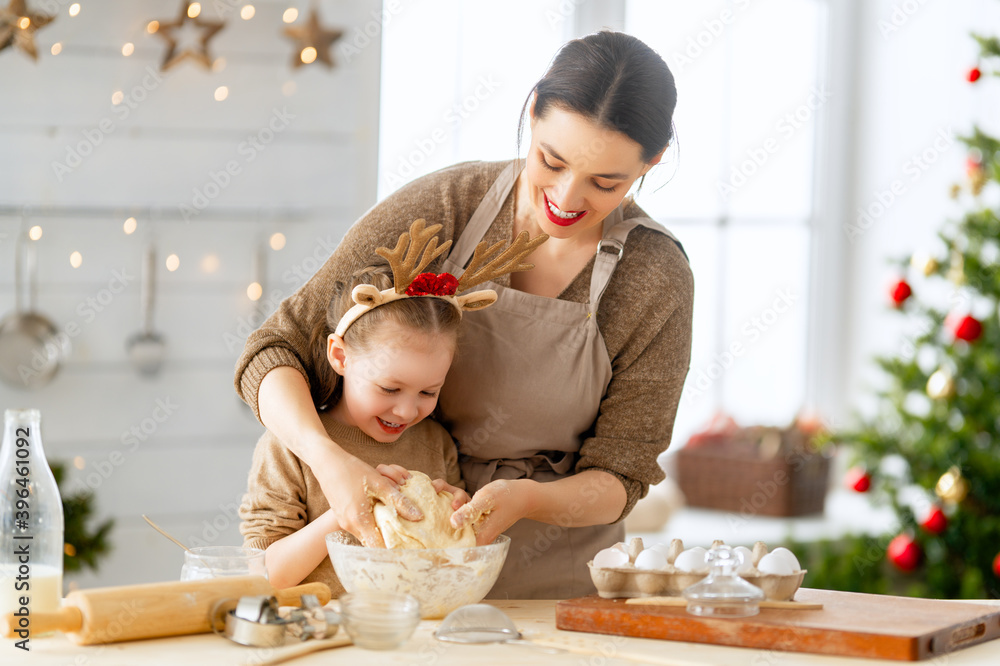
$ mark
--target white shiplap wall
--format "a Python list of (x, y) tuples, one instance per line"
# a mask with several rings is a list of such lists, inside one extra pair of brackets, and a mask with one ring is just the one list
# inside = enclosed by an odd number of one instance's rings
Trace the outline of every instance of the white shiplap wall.
[[(37, 309), (74, 334), (71, 353), (52, 384), (30, 392), (0, 384), (0, 407), (35, 406), (42, 410), (44, 442), (49, 458), (66, 462), (82, 457), (84, 469), (71, 468), (69, 487), (93, 486), (98, 519), (114, 517), (113, 550), (97, 572), (72, 577), (81, 586), (124, 584), (177, 578), (182, 552), (146, 526), (138, 516), (146, 513), (185, 542), (240, 543), (235, 512), (261, 426), (236, 396), (232, 385), (233, 367), (247, 333), (321, 265), (352, 221), (375, 200), (380, 58), (378, 0), (325, 0), (318, 4), (324, 24), (344, 29), (346, 35), (332, 50), (339, 64), (331, 71), (317, 65), (292, 70), (293, 44), (281, 35), (283, 10), (298, 5), (304, 19), (310, 3), (257, 0), (255, 18), (244, 22), (233, 12), (210, 46), (214, 57), (226, 60), (220, 71), (207, 72), (188, 61), (167, 72), (158, 72), (165, 44), (144, 31), (149, 19), (174, 19), (182, 3), (147, 0), (90, 0), (76, 18), (67, 15), (68, 2), (28, 2), (36, 9), (59, 5), (57, 20), (37, 34), (41, 56), (37, 63), (9, 48), (0, 55), (0, 314), (13, 311), (15, 238), (30, 225), (41, 225), (45, 235), (37, 242), (39, 281)], [(124, 342), (139, 329), (140, 264), (144, 246), (152, 240), (158, 251), (155, 327), (166, 339), (169, 351), (162, 372), (152, 380), (140, 377), (129, 363)], [(246, 297), (246, 286), (256, 278), (253, 256), (272, 233), (280, 231), (289, 239), (282, 251), (266, 250), (264, 296), (256, 305)], [(229, 164), (236, 175), (194, 216), (195, 191), (213, 195), (212, 178)], [(167, 273), (162, 259), (173, 252), (180, 256), (180, 269)], [(129, 215), (138, 218), (139, 231), (126, 237), (121, 225)], [(205, 18), (215, 18), (216, 9), (244, 3), (203, 3)], [(369, 34), (349, 56), (342, 48), (366, 28)], [(115, 90), (122, 90), (135, 108), (111, 105)], [(211, 274), (202, 269), (202, 258), (216, 254), (219, 268)], [(83, 264), (74, 270), (68, 262), (72, 251), (82, 252)], [(228, 85), (229, 99), (217, 103), (213, 92)], [(133, 57), (120, 55), (125, 42), (136, 44)], [(64, 45), (58, 57), (49, 53), (54, 42)], [(135, 427), (142, 438), (127, 435)]]

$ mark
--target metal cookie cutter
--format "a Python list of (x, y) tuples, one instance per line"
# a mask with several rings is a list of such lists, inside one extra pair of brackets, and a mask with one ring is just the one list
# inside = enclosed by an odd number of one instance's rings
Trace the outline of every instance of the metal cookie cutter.
[[(277, 647), (284, 644), (288, 634), (303, 640), (311, 638), (329, 638), (338, 632), (340, 616), (336, 612), (322, 608), (314, 595), (302, 595), (302, 608), (295, 608), (281, 616), (275, 596), (244, 596), (237, 600), (229, 599), (218, 602), (212, 610), (212, 627), (214, 632), (240, 644), (251, 647)], [(224, 619), (224, 629), (220, 627)]]
[[(212, 627), (214, 632), (242, 645), (253, 647), (276, 647), (284, 644), (287, 621), (279, 618), (277, 601), (275, 597), (263, 595), (242, 597), (237, 600), (233, 608), (233, 599), (218, 601), (212, 612)], [(220, 630), (219, 624), (224, 620), (224, 628)]]
[(304, 641), (311, 638), (321, 639), (330, 638), (337, 634), (341, 619), (339, 613), (321, 606), (316, 595), (301, 595), (301, 607), (291, 609), (286, 613), (284, 608), (279, 613), (288, 620), (287, 633)]

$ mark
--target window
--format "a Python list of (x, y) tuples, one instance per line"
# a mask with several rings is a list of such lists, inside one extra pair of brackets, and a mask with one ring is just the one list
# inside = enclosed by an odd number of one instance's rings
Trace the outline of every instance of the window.
[(406, 3), (383, 32), (378, 196), (380, 200), (414, 178), (461, 161), (510, 159), (515, 156), (518, 118), (527, 94), (541, 76), (561, 44), (572, 37), (574, 3), (564, 0), (506, 0), (503, 4), (445, 0), (433, 0), (433, 11), (424, 3)]
[(438, 0), (434, 12), (403, 11), (384, 32), (380, 140), (379, 198), (414, 178), (465, 159), (505, 159), (514, 155), (517, 119), (526, 96), (561, 44), (572, 37), (609, 25), (635, 35), (661, 53), (675, 75), (680, 95), (675, 120), (679, 150), (674, 163), (660, 169), (674, 173), (665, 186), (655, 191), (656, 177), (636, 197), (648, 213), (680, 237), (690, 257), (696, 280), (693, 356), (673, 437), (681, 443), (721, 408), (745, 424), (789, 422), (803, 406), (807, 389), (807, 323), (810, 319), (811, 254), (814, 244), (818, 123), (829, 97), (820, 74), (825, 55), (826, 3), (821, 0), (717, 0), (697, 3), (674, 0), (615, 0), (597, 4), (559, 0), (506, 2), (501, 11), (493, 4)]
[(759, 3), (741, 0), (690, 3), (655, 0), (627, 0), (623, 27), (658, 51), (671, 69), (678, 85), (678, 106), (675, 115), (679, 154), (674, 177), (658, 191), (636, 196), (650, 215), (672, 230), (683, 242), (691, 258), (696, 287), (694, 333), (691, 367), (675, 426), (675, 442), (682, 442), (721, 408), (744, 424), (789, 422), (802, 407), (806, 390), (807, 340), (817, 121), (829, 96), (819, 77), (822, 54), (825, 4), (816, 0), (774, 0)]

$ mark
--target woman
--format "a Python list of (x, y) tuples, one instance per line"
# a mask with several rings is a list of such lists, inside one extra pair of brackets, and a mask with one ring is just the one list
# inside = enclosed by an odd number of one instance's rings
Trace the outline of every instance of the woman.
[(236, 372), (236, 387), (266, 427), (311, 467), (332, 507), (346, 518), (343, 526), (370, 545), (382, 545), (370, 513), (373, 496), (394, 504), (402, 517), (420, 519), (385, 476), (339, 449), (326, 435), (311, 396), (308, 337), (314, 321), (322, 315), (334, 284), (367, 263), (375, 247), (390, 246), (417, 216), (442, 225), (441, 240), (454, 239), (450, 254), (427, 269), (461, 274), (478, 242), (507, 241), (522, 230), (551, 237), (527, 258), (536, 268), (489, 283), (500, 295), (494, 308), (468, 315), (463, 340), (440, 397), (439, 416), (458, 443), (463, 476), (473, 500), (454, 514), (453, 525), (475, 522), (479, 543), (487, 543), (503, 532), (512, 537), (510, 553), (491, 597), (566, 598), (594, 591), (585, 563), (600, 549), (624, 538), (622, 519), (663, 473), (655, 458), (667, 448), (690, 355), (693, 279), (681, 245), (624, 195), (660, 160), (672, 137), (671, 119), (676, 100), (673, 78), (663, 60), (641, 41), (623, 33), (601, 32), (565, 44), (525, 102), (532, 138), (526, 161), (458, 164), (414, 181), (374, 207), (352, 227), (326, 264), (248, 339)]

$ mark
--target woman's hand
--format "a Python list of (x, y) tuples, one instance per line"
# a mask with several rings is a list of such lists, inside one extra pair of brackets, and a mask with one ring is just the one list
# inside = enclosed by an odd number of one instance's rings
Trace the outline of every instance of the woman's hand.
[(492, 481), (477, 491), (470, 502), (459, 509), (451, 517), (452, 527), (459, 528), (471, 523), (477, 534), (477, 545), (486, 545), (520, 519), (526, 518), (567, 528), (611, 523), (619, 517), (628, 498), (624, 486), (618, 478), (602, 470), (588, 469), (558, 480), (542, 483), (528, 479), (500, 480)]
[[(342, 528), (356, 536), (366, 547), (385, 547), (380, 531), (376, 527), (372, 511), (374, 500), (379, 500), (388, 505), (393, 505), (400, 516), (409, 520), (420, 520), (424, 517), (417, 507), (399, 491), (397, 483), (391, 476), (386, 476), (354, 456), (342, 452), (324, 455), (312, 469)], [(395, 470), (388, 471), (398, 476)]]
[(536, 482), (525, 479), (513, 480), (502, 479), (490, 482), (477, 491), (470, 501), (459, 508), (451, 517), (451, 525), (458, 530), (471, 523), (476, 533), (477, 545), (486, 545), (492, 543), (496, 538), (517, 521), (527, 516), (531, 505), (531, 491)]
[(433, 479), (432, 485), (437, 493), (448, 492), (454, 496), (451, 505), (453, 511), (458, 509), (470, 501), (470, 497), (465, 490), (456, 487), (449, 484), (444, 479)]

